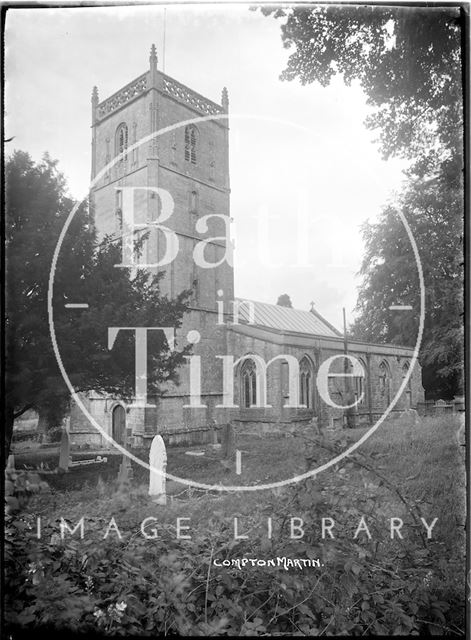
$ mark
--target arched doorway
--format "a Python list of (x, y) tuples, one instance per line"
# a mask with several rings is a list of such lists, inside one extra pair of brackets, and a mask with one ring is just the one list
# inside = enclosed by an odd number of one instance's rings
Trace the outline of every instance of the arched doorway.
[(116, 405), (112, 412), (112, 436), (115, 441), (116, 442), (121, 445), (124, 445), (125, 433), (126, 421), (125, 408), (121, 405)]

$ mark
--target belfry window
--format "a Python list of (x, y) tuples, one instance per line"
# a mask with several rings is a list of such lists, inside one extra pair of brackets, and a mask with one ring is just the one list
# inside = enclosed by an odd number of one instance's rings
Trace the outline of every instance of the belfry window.
[(123, 123), (118, 126), (116, 133), (115, 150), (115, 155), (123, 154), (123, 158), (126, 159), (126, 152), (128, 145), (128, 129), (126, 124)]
[(189, 125), (185, 127), (185, 160), (190, 162), (193, 164), (197, 164), (197, 136), (198, 136), (196, 127), (193, 125)]
[(240, 370), (241, 392), (241, 403), (244, 408), (249, 408), (257, 403), (257, 382), (256, 365), (254, 361), (250, 359), (246, 359), (243, 363)]

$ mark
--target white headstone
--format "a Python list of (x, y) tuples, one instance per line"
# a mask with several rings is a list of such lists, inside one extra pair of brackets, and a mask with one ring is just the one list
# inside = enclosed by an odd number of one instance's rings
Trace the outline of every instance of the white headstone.
[(151, 468), (149, 482), (149, 496), (155, 496), (154, 503), (166, 505), (166, 475), (165, 477), (167, 460), (166, 449), (162, 436), (158, 435), (154, 437), (151, 445), (149, 459), (149, 464)]

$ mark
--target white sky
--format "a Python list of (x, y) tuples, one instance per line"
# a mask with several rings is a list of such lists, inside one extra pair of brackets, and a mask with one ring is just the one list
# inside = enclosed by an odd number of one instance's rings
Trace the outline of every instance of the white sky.
[[(400, 187), (404, 165), (400, 160), (382, 162), (373, 134), (363, 127), (368, 110), (365, 97), (358, 87), (345, 87), (339, 78), (328, 88), (278, 80), (290, 53), (281, 46), (280, 22), (249, 10), (248, 5), (226, 6), (168, 6), (166, 13), (165, 72), (219, 104), (222, 86), (228, 86), (231, 115), (231, 211), (236, 248), (236, 296), (274, 303), (280, 294), (289, 293), (295, 307), (308, 310), (313, 300), (318, 311), (340, 329), (343, 305), (352, 319), (363, 247), (359, 227), (368, 218), (373, 219), (394, 190)], [(151, 43), (157, 46), (160, 69), (163, 62), (163, 6), (108, 7), (45, 9), (14, 9), (7, 12), (5, 77), (6, 85), (6, 137), (16, 136), (8, 148), (28, 151), (38, 161), (46, 150), (58, 160), (74, 198), (86, 196), (90, 175), (91, 89), (97, 84), (101, 100), (147, 70)]]

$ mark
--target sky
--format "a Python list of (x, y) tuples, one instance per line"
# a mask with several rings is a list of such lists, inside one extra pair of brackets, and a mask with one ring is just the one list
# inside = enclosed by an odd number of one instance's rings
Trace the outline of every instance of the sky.
[(6, 19), (5, 46), (5, 137), (16, 136), (8, 149), (23, 149), (38, 161), (46, 150), (66, 176), (72, 197), (85, 198), (90, 180), (91, 138), (91, 90), (96, 84), (101, 101), (147, 70), (151, 43), (156, 44), (161, 70), (219, 104), (223, 86), (228, 87), (230, 106), (230, 162), (232, 231), (235, 242), (235, 295), (275, 304), (279, 295), (288, 292), (295, 308), (308, 310), (314, 301), (316, 310), (339, 329), (342, 325), (342, 307), (346, 308), (348, 320), (353, 320), (363, 248), (360, 226), (368, 219), (372, 221), (400, 188), (405, 165), (400, 159), (382, 161), (375, 134), (363, 126), (370, 109), (359, 86), (346, 87), (338, 76), (326, 89), (317, 84), (302, 86), (298, 81), (282, 82), (279, 78), (290, 54), (282, 45), (279, 21), (249, 10), (249, 5), (169, 5), (165, 11), (165, 51), (164, 47), (164, 6), (132, 6), (38, 9), (9, 9)]

